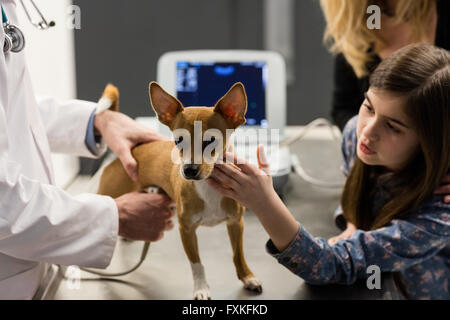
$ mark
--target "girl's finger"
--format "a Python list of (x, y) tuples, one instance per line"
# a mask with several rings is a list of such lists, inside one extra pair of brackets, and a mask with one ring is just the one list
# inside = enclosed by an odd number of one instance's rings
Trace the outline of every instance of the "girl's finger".
[(444, 197), (444, 201), (445, 203), (450, 204), (450, 195), (448, 195)]
[[(233, 153), (227, 152), (226, 151), (225, 158), (225, 162), (229, 164), (232, 163), (234, 164), (245, 173), (249, 173), (255, 175), (257, 174), (258, 170), (258, 169), (249, 163), (244, 159), (240, 157)], [(218, 164), (219, 167), (223, 164)]]
[(222, 186), (216, 181), (212, 178), (208, 178), (207, 181), (208, 184), (216, 191), (224, 196), (235, 199), (235, 194), (232, 189), (227, 189)]
[(338, 237), (336, 236), (331, 238), (327, 241), (329, 245), (333, 245), (338, 241)]
[(221, 164), (215, 166), (215, 170), (219, 170), (223, 173), (236, 181), (237, 183), (242, 184), (244, 176), (244, 173), (238, 168), (237, 168), (230, 164)]
[(257, 155), (258, 165), (259, 167), (264, 173), (269, 174), (270, 174), (270, 166), (267, 160), (267, 157), (265, 153), (264, 148), (262, 144), (260, 144), (257, 149)]
[(239, 188), (240, 185), (238, 181), (235, 180), (227, 174), (222, 171), (218, 168), (214, 168), (214, 169), (211, 176), (219, 182), (228, 186), (233, 189), (235, 189)]

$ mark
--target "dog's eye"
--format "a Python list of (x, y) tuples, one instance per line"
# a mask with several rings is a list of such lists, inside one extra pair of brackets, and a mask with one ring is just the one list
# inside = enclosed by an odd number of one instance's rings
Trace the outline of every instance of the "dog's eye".
[(175, 144), (178, 145), (183, 141), (183, 137), (182, 136), (178, 136), (180, 137), (175, 138)]

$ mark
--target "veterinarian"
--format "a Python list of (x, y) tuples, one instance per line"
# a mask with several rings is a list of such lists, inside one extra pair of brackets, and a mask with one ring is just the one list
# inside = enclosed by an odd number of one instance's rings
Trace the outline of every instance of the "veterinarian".
[(32, 299), (40, 286), (50, 264), (73, 265), (100, 268), (106, 268), (110, 263), (118, 235), (137, 240), (155, 241), (161, 238), (164, 231), (173, 227), (172, 221), (171, 200), (165, 196), (141, 193), (130, 193), (116, 199), (92, 194), (71, 195), (56, 186), (51, 159), (51, 152), (68, 153), (86, 157), (97, 157), (104, 153), (107, 145), (119, 157), (131, 178), (136, 179), (137, 166), (129, 150), (138, 143), (164, 139), (155, 132), (137, 123), (123, 114), (108, 111), (95, 115), (96, 103), (77, 100), (61, 102), (51, 98), (37, 99), (34, 94), (29, 73), (24, 58), (22, 34), (17, 26), (16, 0), (0, 0), (3, 26), (0, 31), (0, 45), (3, 50), (0, 54), (0, 299)]

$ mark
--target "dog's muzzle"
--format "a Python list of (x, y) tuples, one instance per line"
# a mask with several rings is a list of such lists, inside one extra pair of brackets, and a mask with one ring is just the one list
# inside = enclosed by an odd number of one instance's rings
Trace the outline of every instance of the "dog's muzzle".
[(198, 180), (199, 175), (200, 171), (200, 166), (195, 164), (184, 164), (183, 167), (182, 171), (185, 178), (189, 180)]

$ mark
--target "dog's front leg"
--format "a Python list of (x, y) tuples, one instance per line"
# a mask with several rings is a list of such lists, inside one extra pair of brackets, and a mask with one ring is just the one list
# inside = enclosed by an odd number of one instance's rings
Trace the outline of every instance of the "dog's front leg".
[(233, 251), (233, 259), (235, 266), (238, 278), (244, 283), (244, 288), (258, 293), (262, 293), (262, 285), (260, 281), (255, 277), (247, 265), (245, 260), (243, 248), (243, 234), (244, 226), (243, 215), (237, 219), (233, 218), (233, 219), (227, 221), (227, 229)]
[(194, 284), (194, 300), (206, 300), (211, 299), (209, 290), (209, 286), (206, 279), (204, 268), (200, 260), (196, 232), (196, 227), (192, 226), (187, 227), (182, 225), (181, 222), (179, 229), (184, 249), (190, 262), (193, 276)]

